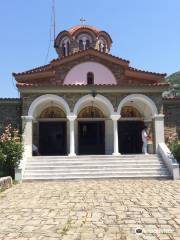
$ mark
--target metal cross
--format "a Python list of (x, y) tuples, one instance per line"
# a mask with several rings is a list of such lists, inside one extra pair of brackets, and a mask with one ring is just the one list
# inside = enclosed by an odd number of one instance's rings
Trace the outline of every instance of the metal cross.
[(86, 21), (87, 20), (82, 17), (80, 20), (81, 24), (84, 25)]

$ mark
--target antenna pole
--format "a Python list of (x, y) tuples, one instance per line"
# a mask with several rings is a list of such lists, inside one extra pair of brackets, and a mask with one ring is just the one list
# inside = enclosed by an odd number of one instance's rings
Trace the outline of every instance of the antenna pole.
[(55, 13), (56, 8), (55, 4), (55, 0), (52, 0), (52, 7), (53, 21), (53, 28), (54, 36), (54, 40), (55, 42), (56, 34), (56, 11)]

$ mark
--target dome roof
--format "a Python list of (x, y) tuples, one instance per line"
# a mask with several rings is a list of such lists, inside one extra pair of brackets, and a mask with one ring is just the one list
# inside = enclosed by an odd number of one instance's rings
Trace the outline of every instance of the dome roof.
[(67, 30), (61, 31), (57, 36), (55, 40), (55, 44), (54, 45), (59, 57), (62, 57), (70, 55), (75, 53), (79, 51), (86, 50), (89, 48), (92, 48), (105, 53), (109, 53), (112, 45), (112, 40), (109, 34), (105, 31), (103, 31), (93, 26), (85, 25), (76, 25)]
[(77, 25), (73, 27), (68, 30), (67, 30), (71, 35), (75, 33), (76, 31), (81, 30), (90, 30), (96, 33), (97, 34), (102, 31), (93, 26), (83, 25)]

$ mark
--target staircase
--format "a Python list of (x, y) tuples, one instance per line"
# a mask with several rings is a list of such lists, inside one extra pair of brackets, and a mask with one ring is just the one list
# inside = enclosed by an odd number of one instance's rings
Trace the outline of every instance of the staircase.
[(95, 179), (118, 178), (169, 178), (171, 177), (169, 172), (160, 156), (155, 154), (149, 155), (122, 155), (118, 156), (106, 155), (98, 155), (94, 156), (90, 155), (70, 157), (66, 156), (40, 156), (29, 158), (27, 162), (26, 167), (23, 178), (23, 180), (55, 180), (78, 179)]

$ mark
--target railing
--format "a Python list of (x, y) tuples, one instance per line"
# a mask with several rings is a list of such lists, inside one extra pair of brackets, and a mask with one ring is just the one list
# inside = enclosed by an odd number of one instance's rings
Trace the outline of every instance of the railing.
[(173, 155), (169, 149), (166, 145), (165, 143), (159, 143), (158, 146), (158, 152), (161, 156), (164, 162), (172, 176), (174, 180), (180, 179), (180, 176), (179, 165)]

